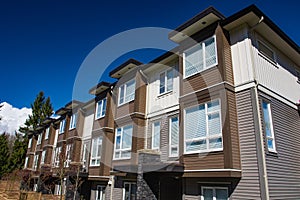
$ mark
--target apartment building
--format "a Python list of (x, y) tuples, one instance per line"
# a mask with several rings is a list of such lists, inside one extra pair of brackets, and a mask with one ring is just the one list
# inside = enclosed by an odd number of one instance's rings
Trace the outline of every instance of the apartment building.
[[(177, 47), (146, 64), (130, 59), (111, 71), (109, 75), (118, 81), (114, 83), (101, 82), (88, 91), (96, 97), (85, 104), (74, 100), (55, 113), (61, 117), (54, 119), (47, 119), (39, 134), (34, 134), (29, 142), (25, 168), (35, 171), (34, 182), (38, 188), (37, 182), (42, 172), (41, 167), (48, 166), (50, 171), (54, 172), (64, 154), (64, 169), (77, 163), (80, 168), (80, 176), (83, 183), (78, 192), (83, 198), (99, 200), (108, 199), (215, 199), (298, 199), (300, 195), (300, 151), (296, 144), (300, 139), (300, 64), (299, 47), (262, 12), (256, 6), (252, 5), (226, 18), (212, 6), (178, 27), (168, 35), (169, 39), (177, 43)], [(64, 177), (63, 184), (53, 172), (56, 181), (55, 193), (62, 191), (68, 194), (68, 190), (59, 190), (60, 186), (74, 183), (71, 172)]]

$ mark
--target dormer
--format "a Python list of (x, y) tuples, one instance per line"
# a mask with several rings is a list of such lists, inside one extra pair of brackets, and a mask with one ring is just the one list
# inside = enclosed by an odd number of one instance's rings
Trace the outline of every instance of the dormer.
[(139, 66), (140, 65), (144, 64), (142, 63), (141, 62), (134, 59), (130, 59), (128, 60), (113, 70), (109, 73), (109, 76), (113, 78), (119, 79), (125, 74), (129, 71)]

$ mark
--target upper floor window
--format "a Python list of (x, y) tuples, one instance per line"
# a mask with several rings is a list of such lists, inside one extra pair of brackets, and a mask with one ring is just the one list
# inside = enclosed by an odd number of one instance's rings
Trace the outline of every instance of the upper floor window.
[(275, 138), (274, 133), (272, 119), (271, 111), (271, 107), (270, 103), (264, 100), (262, 102), (263, 111), (264, 125), (264, 126), (266, 137), (268, 150), (274, 152), (276, 152), (275, 142)]
[(196, 45), (189, 49), (184, 52), (184, 77), (186, 78), (216, 65), (217, 65), (217, 54), (216, 47), (215, 36), (212, 37)]
[(84, 143), (82, 149), (82, 155), (81, 160), (83, 164), (83, 168), (86, 168), (87, 167), (87, 163), (88, 157), (89, 148), (88, 145), (89, 147), (88, 143)]
[(184, 145), (185, 149), (185, 153), (194, 153), (212, 151), (222, 150), (223, 146), (222, 142), (221, 117), (220, 100), (216, 100), (188, 108), (185, 109), (184, 130), (185, 141)]
[(159, 149), (160, 145), (160, 122), (154, 122), (152, 126), (152, 149)]
[(135, 80), (133, 80), (135, 79), (131, 80), (124, 84), (119, 87), (119, 99), (118, 104), (121, 105), (129, 102), (133, 100), (134, 100), (135, 96)]
[(70, 123), (69, 130), (76, 128), (77, 121), (77, 117), (78, 115), (79, 114), (76, 113), (72, 114), (72, 115), (70, 119)]
[(61, 148), (62, 147), (56, 147), (55, 149), (53, 162), (53, 166), (55, 167), (59, 167), (60, 160)]
[(227, 200), (228, 198), (228, 190), (227, 188), (217, 187), (202, 187), (201, 190), (202, 195), (201, 196), (201, 200)]
[(271, 49), (273, 48), (271, 48), (264, 43), (260, 41), (258, 41), (258, 48), (259, 52), (263, 54), (265, 56), (272, 61), (275, 62), (275, 54), (273, 50)]
[(62, 134), (60, 133), (64, 133), (65, 129), (66, 121), (66, 119), (63, 119), (60, 123), (59, 133)]
[(37, 153), (35, 156), (34, 154), (33, 168), (32, 166), (33, 170), (36, 170), (37, 169), (39, 156)]
[(28, 142), (28, 148), (31, 148), (32, 144), (32, 138), (30, 138)]
[(42, 133), (38, 135), (37, 145), (40, 145), (42, 140)]
[(47, 150), (43, 150), (42, 153), (41, 160), (41, 164), (44, 164), (45, 163), (46, 151)]
[(45, 139), (46, 141), (49, 137), (50, 127), (48, 127), (45, 132)]
[(136, 195), (137, 189), (136, 183), (129, 182), (125, 182), (124, 185), (124, 193), (123, 200), (134, 200), (136, 199)]
[(25, 170), (28, 166), (28, 162), (29, 158), (27, 157), (25, 159), (24, 168)]
[(161, 73), (160, 74), (160, 81), (159, 94), (163, 94), (169, 92), (173, 90), (173, 70), (171, 69), (168, 70)]
[(96, 105), (96, 119), (98, 119), (105, 116), (106, 110), (106, 105), (107, 99), (105, 98), (103, 99), (98, 101)]
[(66, 157), (64, 165), (65, 167), (69, 167), (69, 165), (71, 162), (71, 156), (72, 148), (72, 144), (67, 144), (66, 147), (66, 151), (65, 155)]
[(170, 118), (169, 125), (169, 154), (171, 157), (175, 157), (178, 156), (179, 146), (179, 123), (178, 116), (177, 116)]
[(92, 140), (92, 148), (91, 157), (90, 166), (99, 166), (100, 164), (101, 155), (102, 147), (102, 138), (101, 136), (93, 139)]
[(132, 138), (133, 127), (132, 125), (128, 125), (126, 126), (117, 128), (116, 130), (115, 143), (114, 159), (130, 158), (131, 156)]

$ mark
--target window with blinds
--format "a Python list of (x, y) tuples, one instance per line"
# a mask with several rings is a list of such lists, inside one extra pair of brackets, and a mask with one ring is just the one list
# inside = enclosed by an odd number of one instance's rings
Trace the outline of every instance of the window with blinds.
[(184, 77), (186, 78), (216, 65), (217, 65), (217, 58), (215, 36), (212, 37), (202, 42), (197, 44), (191, 48), (185, 51), (184, 52)]
[(185, 116), (184, 123), (185, 153), (195, 153), (211, 151), (217, 151), (223, 149), (222, 139), (221, 116), (220, 99), (209, 102), (188, 108), (185, 109)]
[(169, 124), (170, 122), (169, 129), (169, 156), (172, 157), (176, 157), (178, 156), (179, 142), (179, 125), (178, 116), (170, 118)]
[(152, 126), (152, 149), (159, 149), (160, 145), (160, 122), (154, 122)]
[(126, 159), (131, 157), (131, 153), (132, 139), (133, 126), (132, 125), (128, 125), (126, 126), (117, 128), (116, 131), (115, 142), (114, 159)]
[(135, 80), (133, 80), (135, 79), (131, 80), (124, 84), (119, 87), (119, 98), (118, 105), (121, 105), (129, 102), (133, 100), (134, 100), (135, 96)]

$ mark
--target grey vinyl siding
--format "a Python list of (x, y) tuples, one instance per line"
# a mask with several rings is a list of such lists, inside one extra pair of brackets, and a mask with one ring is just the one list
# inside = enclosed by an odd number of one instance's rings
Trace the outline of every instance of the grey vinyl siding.
[(234, 191), (231, 196), (231, 199), (261, 199), (260, 193), (260, 189), (259, 176), (257, 155), (256, 146), (255, 131), (253, 115), (253, 106), (251, 103), (251, 95), (250, 90), (246, 90), (236, 94), (237, 109), (238, 117), (238, 129), (240, 142), (242, 177), (239, 183)]
[(274, 98), (269, 98), (271, 105), (271, 109), (275, 139), (277, 154), (268, 153), (266, 148), (267, 155), (266, 156), (266, 160), (268, 180), (269, 190), (270, 199), (281, 199), (300, 199), (300, 150), (299, 146), (300, 138), (300, 118), (297, 110), (281, 102)]

